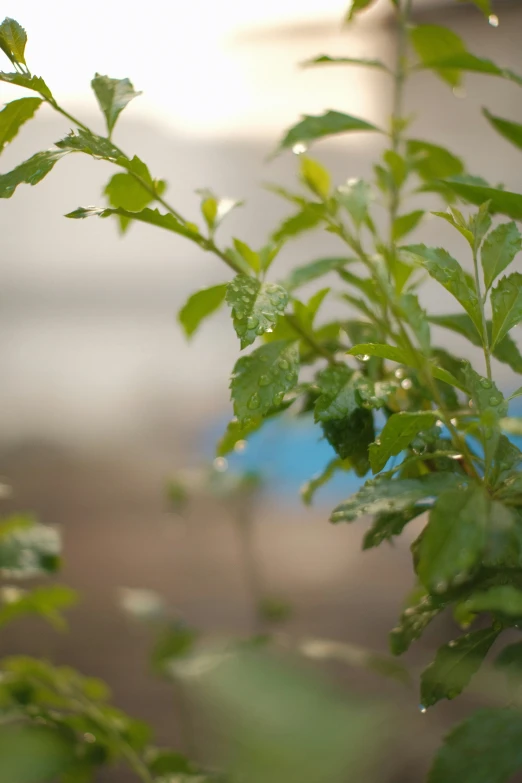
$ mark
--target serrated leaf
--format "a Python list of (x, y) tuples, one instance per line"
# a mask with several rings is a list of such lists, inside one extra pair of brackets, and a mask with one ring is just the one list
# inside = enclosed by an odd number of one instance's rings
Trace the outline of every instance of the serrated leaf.
[(440, 77), (454, 87), (460, 85), (460, 74), (458, 69), (438, 68), (431, 63), (439, 61), (460, 53), (466, 53), (466, 48), (462, 39), (455, 33), (446, 27), (435, 25), (419, 25), (410, 29), (409, 33), (411, 42), (424, 67), (434, 69)]
[(34, 185), (41, 181), (52, 169), (58, 160), (65, 156), (69, 152), (61, 150), (48, 150), (37, 153), (8, 173), (0, 175), (0, 198), (11, 198), (16, 189), (19, 185), (24, 183)]
[(496, 277), (512, 262), (516, 255), (522, 248), (522, 237), (514, 221), (513, 222), (498, 225), (494, 230), (489, 233), (482, 247), (481, 258), (486, 288), (487, 291), (491, 286)]
[(27, 41), (27, 35), (23, 27), (13, 19), (6, 17), (0, 26), (0, 47), (4, 52), (13, 64), (19, 64), (26, 65), (25, 56), (25, 48)]
[(434, 279), (438, 281), (450, 293), (458, 300), (479, 330), (481, 326), (481, 314), (477, 294), (470, 284), (460, 264), (445, 250), (441, 248), (429, 248), (422, 244), (406, 246), (402, 250), (410, 253), (417, 257), (422, 265)]
[(336, 194), (336, 199), (348, 212), (352, 218), (356, 226), (359, 227), (368, 219), (368, 211), (372, 196), (370, 185), (362, 179), (354, 179), (349, 181), (344, 185), (338, 187)]
[(521, 150), (522, 148), (522, 125), (493, 115), (487, 109), (483, 109), (483, 114), (493, 127), (505, 138)]
[(434, 211), (432, 214), (443, 219), (451, 225), (465, 238), (472, 248), (474, 244), (474, 237), (472, 231), (469, 230), (466, 223), (462, 220), (456, 220), (454, 214), (447, 212), (442, 212)]
[(376, 516), (371, 527), (366, 533), (363, 540), (363, 549), (365, 550), (377, 547), (385, 540), (390, 540), (394, 537), (400, 535), (408, 523), (425, 512), (430, 507), (419, 504), (399, 511), (388, 513), (384, 512)]
[(444, 603), (436, 601), (432, 596), (427, 595), (423, 595), (420, 600), (417, 598), (415, 603), (409, 604), (402, 613), (399, 623), (390, 633), (390, 646), (391, 650), (394, 655), (400, 655), (407, 651), (412, 643), (422, 636), (423, 632), (431, 622), (444, 608)]
[(250, 276), (238, 274), (227, 287), (226, 300), (232, 310), (232, 314), (235, 331), (240, 339), (242, 349), (253, 343), (256, 337), (273, 330), (279, 316), (283, 314), (288, 302), (288, 295), (284, 288), (276, 284), (264, 283)]
[(187, 337), (192, 336), (201, 324), (201, 322), (217, 310), (221, 305), (225, 299), (228, 284), (225, 283), (207, 288), (196, 292), (191, 295), (179, 312), (178, 317)]
[(272, 240), (277, 244), (282, 242), (289, 238), (297, 236), (309, 230), (316, 228), (322, 221), (325, 215), (325, 207), (321, 204), (307, 204), (303, 209), (283, 221), (280, 226), (272, 235)]
[(306, 284), (333, 271), (344, 268), (348, 264), (354, 263), (357, 259), (346, 257), (332, 257), (328, 258), (324, 258), (312, 261), (302, 266), (296, 267), (291, 271), (289, 275), (282, 283), (285, 289), (290, 292), (301, 286)]
[(416, 210), (396, 218), (393, 223), (392, 232), (393, 240), (396, 242), (404, 236), (411, 232), (419, 223), (425, 214), (424, 210)]
[(317, 161), (308, 157), (301, 156), (300, 175), (303, 182), (309, 187), (311, 191), (321, 199), (327, 199), (329, 195), (331, 187), (331, 177), (328, 171)]
[(427, 589), (436, 592), (445, 592), (449, 585), (467, 577), (480, 562), (486, 543), (486, 534), (489, 517), (489, 501), (483, 489), (477, 485), (473, 484), (464, 488), (451, 489), (438, 496), (430, 515), (428, 524), (423, 532), (419, 545), (418, 576)]
[(503, 277), (491, 292), (492, 317), (492, 347), (496, 346), (508, 333), (508, 332), (522, 320), (522, 274), (515, 272), (508, 276)]
[(98, 101), (100, 108), (105, 116), (109, 137), (114, 127), (119, 115), (131, 100), (142, 93), (135, 91), (132, 84), (129, 79), (115, 79), (97, 73), (90, 83)]
[(492, 222), (489, 212), (489, 202), (486, 202), (481, 205), (476, 213), (470, 216), (469, 221), (469, 227), (472, 232), (474, 241), (473, 247), (477, 254), (484, 237), (489, 230)]
[(335, 509), (331, 516), (331, 522), (351, 522), (364, 515), (378, 514), (383, 512), (390, 513), (403, 510), (431, 496), (437, 496), (444, 491), (456, 486), (461, 479), (454, 474), (446, 473), (430, 474), (414, 479), (393, 479), (385, 474), (369, 481), (354, 495)]
[(240, 358), (234, 368), (231, 383), (231, 393), (235, 414), (240, 422), (244, 423), (254, 417), (266, 415), (272, 407), (281, 405), (285, 394), (293, 388), (297, 382), (299, 365), (298, 342), (290, 341), (274, 341), (261, 346), (248, 355)]
[(23, 124), (33, 117), (38, 108), (43, 101), (39, 98), (33, 98), (29, 97), (19, 99), (6, 104), (4, 108), (0, 111), (0, 152), (10, 142), (14, 139)]
[(433, 426), (438, 418), (434, 412), (425, 412), (402, 412), (394, 414), (389, 418), (379, 436), (378, 440), (369, 447), (370, 461), (373, 473), (378, 473), (384, 468), (390, 458), (399, 454), (406, 448), (419, 433)]
[(67, 214), (66, 217), (74, 219), (82, 219), (94, 216), (105, 218), (115, 215), (121, 216), (131, 220), (135, 220), (166, 229), (174, 233), (179, 234), (194, 241), (199, 244), (204, 244), (204, 239), (198, 232), (197, 227), (192, 224), (188, 224), (182, 223), (172, 215), (160, 213), (157, 209), (153, 210), (149, 208), (144, 209), (139, 212), (133, 212), (120, 208), (79, 207), (72, 212)]
[(522, 195), (480, 184), (474, 184), (454, 177), (452, 178), (443, 180), (444, 184), (465, 201), (473, 204), (479, 206), (486, 201), (490, 201), (490, 212), (493, 214), (498, 213), (503, 214), (515, 220), (522, 220)]
[(56, 528), (37, 523), (32, 517), (25, 515), (16, 515), (3, 521), (0, 539), (0, 571), (12, 578), (29, 578), (55, 572), (60, 565), (61, 537)]
[(500, 631), (492, 628), (487, 628), (469, 633), (439, 648), (434, 661), (421, 675), (421, 702), (424, 708), (430, 707), (442, 699), (452, 699), (459, 695), (482, 664), (486, 655), (498, 636)]
[(318, 377), (318, 385), (321, 393), (316, 402), (314, 410), (315, 420), (319, 422), (326, 422), (338, 419), (343, 419), (350, 415), (356, 408), (360, 407), (360, 399), (357, 389), (359, 383), (364, 379), (360, 373), (354, 373), (346, 366), (326, 368)]
[(330, 110), (321, 115), (304, 115), (302, 120), (288, 130), (279, 146), (280, 150), (291, 148), (298, 144), (305, 145), (316, 140), (344, 133), (358, 131), (375, 132), (379, 130), (376, 126), (362, 119), (336, 111)]
[(407, 153), (410, 164), (416, 173), (424, 180), (430, 181), (436, 179), (458, 176), (464, 172), (464, 166), (463, 161), (445, 148), (425, 141), (411, 139), (407, 141)]
[(317, 57), (307, 60), (302, 63), (303, 67), (310, 67), (320, 65), (359, 65), (367, 67), (376, 68), (388, 71), (387, 67), (381, 60), (366, 58), (337, 57), (326, 55), (318, 55)]
[(66, 626), (62, 615), (62, 611), (74, 605), (78, 599), (77, 593), (68, 587), (56, 585), (37, 587), (30, 591), (21, 590), (17, 588), (9, 587), (0, 588), (0, 627), (19, 618), (29, 615), (37, 615), (51, 623), (56, 629), (62, 629)]
[(314, 476), (303, 484), (300, 490), (301, 498), (306, 505), (311, 505), (317, 491), (329, 481), (337, 471), (349, 471), (352, 467), (349, 459), (333, 458), (327, 465), (324, 470)]
[(460, 724), (447, 735), (443, 745), (438, 751), (428, 777), (428, 783), (508, 783), (522, 766), (522, 747), (520, 740), (522, 733), (522, 710), (511, 707), (506, 708), (484, 709), (473, 712), (472, 716)]
[(120, 150), (111, 143), (108, 139), (81, 128), (77, 128), (75, 131), (71, 131), (67, 136), (55, 143), (55, 146), (62, 150), (83, 152), (97, 158), (105, 159), (122, 165), (126, 168), (132, 169), (133, 165), (137, 167), (136, 173), (141, 175), (145, 164), (136, 157), (132, 161), (122, 156)]
[(52, 94), (45, 82), (41, 77), (31, 76), (25, 74), (0, 72), (0, 81), (1, 81), (23, 87), (37, 92), (47, 99), (52, 100), (53, 98)]

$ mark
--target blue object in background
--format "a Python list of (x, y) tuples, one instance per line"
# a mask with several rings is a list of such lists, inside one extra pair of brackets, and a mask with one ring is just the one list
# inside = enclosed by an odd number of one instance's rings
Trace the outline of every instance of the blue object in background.
[[(247, 448), (243, 452), (230, 454), (227, 458), (230, 470), (239, 472), (250, 471), (259, 472), (269, 484), (271, 493), (278, 495), (280, 499), (299, 501), (300, 487), (316, 474), (321, 472), (336, 455), (332, 447), (322, 436), (321, 431), (311, 416), (296, 418), (288, 417), (269, 419), (259, 431), (249, 436)], [(352, 472), (338, 471), (327, 484), (317, 491), (314, 502), (331, 506), (354, 493), (371, 475), (361, 479)], [(205, 432), (204, 455), (210, 459), (214, 456), (215, 445), (225, 430), (229, 420), (224, 419)], [(515, 399), (511, 404), (510, 416), (522, 416), (522, 399)], [(510, 440), (522, 450), (522, 436), (511, 436)], [(377, 429), (384, 424), (377, 421)]]

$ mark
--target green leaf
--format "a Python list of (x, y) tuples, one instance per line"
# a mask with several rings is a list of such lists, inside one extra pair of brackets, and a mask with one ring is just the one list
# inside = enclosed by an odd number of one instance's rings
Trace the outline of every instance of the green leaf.
[(53, 99), (52, 93), (42, 78), (35, 76), (30, 76), (25, 74), (0, 72), (0, 81), (13, 84), (19, 86), (38, 92), (45, 98), (51, 100)]
[(407, 353), (401, 349), (390, 345), (373, 343), (364, 343), (353, 346), (346, 354), (357, 356), (374, 356), (383, 359), (387, 359), (402, 364), (409, 364), (409, 358)]
[(434, 661), (421, 675), (421, 701), (424, 708), (430, 707), (442, 699), (452, 699), (459, 695), (482, 664), (486, 655), (500, 633), (498, 629), (489, 628), (469, 633), (439, 648)]
[(221, 305), (225, 299), (227, 288), (227, 283), (207, 288), (196, 292), (191, 295), (179, 312), (178, 317), (187, 337), (191, 337), (201, 324), (201, 322), (217, 310)]
[(0, 111), (0, 152), (10, 142), (14, 139), (22, 125), (34, 116), (36, 111), (42, 102), (40, 98), (33, 98), (29, 97), (13, 101), (5, 105), (4, 109)]
[(317, 161), (308, 157), (301, 156), (300, 175), (302, 180), (316, 196), (324, 200), (328, 198), (331, 187), (331, 177), (328, 171)]
[(492, 343), (493, 347), (508, 334), (508, 332), (522, 320), (522, 274), (515, 272), (508, 276), (503, 277), (491, 292), (491, 300), (493, 317), (492, 322)]
[(351, 4), (346, 16), (346, 22), (350, 22), (354, 20), (357, 14), (366, 9), (373, 4), (376, 0), (351, 0)]
[(10, 198), (13, 194), (18, 186), (23, 183), (35, 185), (43, 179), (52, 169), (57, 161), (66, 155), (68, 151), (56, 150), (51, 150), (53, 149), (37, 153), (8, 173), (0, 175), (0, 198)]
[(354, 373), (347, 367), (342, 365), (338, 367), (328, 367), (318, 375), (318, 382), (320, 393), (315, 405), (314, 413), (316, 422), (324, 422), (344, 418), (351, 414), (356, 408), (360, 407), (360, 398), (357, 391), (358, 385), (365, 378), (359, 373)]
[(359, 228), (368, 217), (368, 210), (372, 195), (370, 185), (362, 179), (352, 179), (337, 189), (336, 194), (337, 201), (346, 209), (352, 218), (356, 226)]
[(33, 518), (27, 515), (14, 515), (3, 521), (0, 530), (0, 572), (3, 571), (11, 577), (22, 578), (29, 578), (55, 572), (60, 565), (61, 537), (56, 528), (37, 523)]
[(458, 69), (438, 68), (431, 63), (444, 60), (456, 54), (466, 53), (466, 48), (464, 42), (458, 35), (448, 28), (436, 25), (420, 25), (410, 29), (409, 33), (411, 42), (424, 67), (434, 69), (440, 77), (454, 87), (460, 85), (460, 74)]
[(437, 417), (435, 412), (402, 412), (394, 414), (387, 421), (376, 442), (370, 446), (370, 462), (373, 473), (378, 473), (384, 468), (390, 458), (399, 454), (406, 448), (419, 433), (430, 428), (435, 424)]
[(468, 227), (462, 215), (456, 210), (450, 207), (448, 212), (441, 212), (435, 211), (431, 213), (445, 220), (457, 230), (465, 238), (473, 249), (474, 243), (474, 239), (473, 232)]
[(109, 137), (111, 136), (114, 127), (119, 115), (131, 100), (142, 93), (135, 91), (131, 82), (127, 79), (116, 79), (96, 73), (91, 83), (92, 88), (95, 94), (102, 112), (105, 116)]
[[(492, 11), (491, 6), (490, 0), (471, 0), (484, 15), (484, 16), (489, 17)], [(467, 2), (470, 0), (456, 0), (459, 2)]]
[(60, 778), (74, 762), (74, 747), (70, 738), (65, 733), (46, 726), (29, 725), (13, 726), (5, 725), (0, 728), (0, 780), (12, 783), (43, 783)]
[(396, 242), (409, 233), (417, 226), (425, 214), (424, 210), (416, 210), (398, 217), (394, 220), (392, 230), (393, 240)]
[(481, 205), (476, 213), (470, 216), (469, 221), (469, 227), (473, 235), (473, 248), (477, 254), (484, 237), (491, 227), (491, 218), (489, 212), (489, 202), (486, 202)]
[(297, 236), (306, 231), (316, 228), (322, 221), (325, 215), (325, 209), (323, 205), (319, 204), (308, 204), (303, 209), (283, 221), (278, 229), (272, 235), (272, 240), (276, 243), (280, 243), (289, 238)]
[(237, 200), (230, 198), (218, 198), (211, 189), (206, 188), (195, 191), (202, 197), (201, 206), (201, 211), (209, 230), (211, 236), (213, 235), (226, 216), (234, 209), (243, 205), (243, 201)]
[(381, 60), (366, 58), (334, 57), (327, 55), (318, 55), (317, 57), (307, 60), (302, 63), (303, 67), (309, 67), (319, 65), (359, 65), (388, 71), (389, 70), (385, 64)]
[(394, 537), (400, 535), (409, 522), (425, 512), (430, 507), (419, 504), (402, 510), (389, 513), (384, 512), (376, 516), (371, 527), (364, 536), (363, 543), (363, 549), (365, 550), (377, 547), (385, 540), (390, 540)]
[(413, 140), (411, 139), (407, 141), (407, 153), (409, 160), (411, 166), (421, 179), (428, 181), (441, 178), (453, 177), (463, 174), (464, 170), (464, 165), (461, 159), (443, 147), (419, 140)]
[(231, 383), (231, 394), (234, 406), (234, 412), (241, 423), (254, 417), (266, 415), (272, 407), (281, 405), (285, 394), (295, 386), (298, 376), (298, 342), (282, 340), (268, 343), (259, 347), (250, 354), (239, 359), (234, 368)]
[(495, 279), (513, 260), (516, 255), (522, 248), (522, 237), (515, 223), (512, 222), (498, 225), (487, 237), (483, 245), (481, 255), (486, 291), (490, 288)]
[(227, 287), (226, 300), (231, 308), (235, 331), (240, 339), (241, 348), (243, 349), (254, 342), (257, 336), (273, 330), (279, 316), (283, 314), (288, 302), (288, 295), (284, 288), (276, 284), (264, 283), (248, 275), (238, 274)]
[(57, 629), (62, 629), (67, 626), (60, 612), (76, 604), (78, 597), (76, 592), (68, 587), (56, 585), (36, 587), (31, 592), (12, 587), (5, 587), (0, 589), (0, 627), (16, 619), (29, 615), (36, 615), (48, 621)]
[[(130, 173), (121, 172), (114, 175), (109, 181), (104, 189), (104, 193), (108, 198), (109, 203), (112, 207), (124, 209), (131, 212), (139, 212), (155, 200), (154, 195)], [(160, 196), (166, 188), (166, 182), (162, 180), (153, 181), (147, 168), (143, 163), (144, 170), (141, 176), (153, 191)], [(123, 234), (129, 224), (129, 220), (119, 215), (120, 228)]]
[(491, 612), (514, 617), (522, 617), (522, 591), (510, 585), (498, 585), (490, 588), (486, 591), (473, 593), (464, 603), (467, 609), (475, 613), (484, 612)]
[(490, 212), (493, 214), (498, 213), (506, 215), (515, 220), (522, 220), (522, 195), (480, 184), (473, 184), (466, 181), (462, 181), (454, 177), (452, 178), (443, 180), (444, 184), (465, 201), (479, 206), (488, 200), (490, 203)]
[(461, 479), (454, 474), (446, 473), (430, 474), (414, 479), (393, 479), (385, 474), (369, 481), (354, 495), (335, 509), (331, 516), (331, 522), (351, 522), (364, 515), (371, 515), (385, 512), (390, 513), (403, 510), (422, 500), (432, 496), (437, 496), (442, 492), (456, 486)]
[(418, 343), (422, 349), (425, 355), (429, 355), (431, 344), (430, 329), (426, 311), (420, 306), (417, 295), (410, 293), (401, 295), (399, 302), (399, 306), (403, 316), (413, 332)]
[(500, 67), (488, 59), (478, 57), (467, 51), (463, 51), (450, 56), (438, 57), (430, 60), (424, 63), (424, 67), (436, 70), (440, 76), (453, 85), (455, 83), (451, 80), (449, 74), (453, 75), (462, 71), (480, 73), (506, 79), (522, 86), (522, 76), (508, 69)]
[(452, 583), (458, 584), (468, 576), (479, 563), (486, 544), (486, 532), (489, 516), (489, 504), (488, 499), (482, 488), (474, 484), (465, 488), (448, 490), (438, 497), (430, 514), (429, 521), (419, 542), (419, 558), (417, 570), (418, 576), (427, 589), (436, 592), (445, 592)]
[(477, 295), (459, 263), (446, 251), (441, 248), (429, 248), (422, 244), (406, 246), (402, 250), (413, 254), (420, 262), (432, 277), (437, 281), (460, 302), (478, 329), (481, 329), (481, 313)]
[(348, 132), (359, 131), (380, 131), (376, 126), (362, 119), (336, 111), (330, 110), (321, 115), (304, 115), (301, 121), (287, 131), (279, 146), (281, 150), (295, 147), (295, 145), (305, 145), (319, 139)]
[(229, 252), (234, 252), (235, 257), (239, 256), (242, 261), (246, 262), (246, 267), (253, 270), (257, 275), (261, 268), (260, 254), (253, 250), (244, 242), (234, 237), (233, 241), (234, 247), (234, 251), (229, 251)]
[(412, 643), (422, 636), (423, 632), (431, 622), (444, 608), (444, 603), (437, 601), (431, 596), (424, 594), (419, 600), (417, 596), (414, 604), (409, 603), (402, 614), (399, 623), (390, 633), (390, 646), (391, 650), (394, 655), (400, 655), (407, 651)]
[(135, 220), (163, 228), (172, 232), (186, 237), (203, 246), (205, 240), (198, 232), (197, 228), (194, 224), (182, 223), (171, 214), (162, 214), (156, 209), (154, 210), (147, 208), (138, 212), (133, 212), (120, 208), (79, 207), (72, 212), (67, 214), (66, 217), (74, 219), (82, 219), (93, 216), (104, 218), (114, 215), (118, 215), (126, 218), (130, 220)]
[(20, 24), (13, 19), (6, 17), (0, 26), (0, 47), (4, 52), (13, 64), (19, 64), (26, 65), (25, 56), (25, 48), (27, 41), (27, 34)]
[(518, 642), (510, 645), (503, 649), (497, 657), (495, 661), (495, 667), (501, 671), (506, 675), (510, 686), (519, 689), (522, 683), (522, 642)]
[(123, 167), (134, 170), (138, 175), (143, 176), (145, 169), (150, 180), (150, 175), (145, 165), (139, 158), (135, 157), (132, 161), (122, 155), (118, 148), (113, 145), (110, 140), (79, 127), (76, 131), (72, 131), (65, 137), (54, 144), (61, 150), (82, 152), (97, 158), (105, 159), (123, 166)]
[(342, 268), (351, 263), (354, 263), (355, 259), (346, 257), (331, 257), (315, 260), (302, 266), (296, 267), (292, 270), (287, 278), (282, 283), (283, 287), (290, 292), (301, 286), (306, 284), (324, 275)]
[(483, 109), (483, 114), (493, 127), (505, 138), (520, 149), (522, 149), (522, 125), (493, 115), (487, 110), (487, 109)]
[(358, 476), (363, 476), (369, 471), (368, 448), (375, 437), (374, 425), (372, 411), (360, 407), (355, 409), (343, 419), (331, 419), (322, 423), (323, 431), (327, 440), (341, 459), (350, 459), (353, 469)]
[(444, 744), (438, 751), (428, 777), (428, 783), (508, 783), (522, 766), (522, 745), (519, 740), (522, 735), (522, 710), (515, 708), (505, 708), (483, 709), (474, 712), (472, 716), (453, 729), (445, 739)]
[(351, 462), (347, 459), (343, 460), (339, 458), (333, 458), (327, 465), (324, 470), (314, 476), (303, 484), (300, 490), (301, 498), (306, 505), (311, 505), (317, 491), (323, 486), (328, 483), (337, 471), (342, 470), (347, 471), (351, 469)]
[(197, 640), (198, 635), (196, 631), (180, 621), (176, 621), (163, 628), (155, 643), (151, 656), (151, 661), (153, 669), (158, 673), (167, 675), (173, 672), (173, 664), (175, 665), (176, 660), (186, 658), (192, 651)]
[[(450, 330), (465, 337), (474, 345), (478, 347), (482, 347), (482, 338), (479, 334), (474, 324), (466, 313), (453, 314), (433, 316), (429, 316), (429, 321), (433, 324)], [(516, 345), (508, 334), (493, 348), (493, 354), (497, 360), (509, 365), (515, 372), (522, 373), (522, 357)], [(491, 343), (491, 322), (488, 322), (488, 330)]]

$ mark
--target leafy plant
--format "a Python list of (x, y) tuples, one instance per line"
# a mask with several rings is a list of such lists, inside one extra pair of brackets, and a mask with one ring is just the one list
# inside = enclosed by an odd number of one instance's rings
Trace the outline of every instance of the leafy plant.
[[(123, 234), (136, 220), (184, 237), (223, 262), (229, 273), (220, 285), (194, 293), (180, 311), (180, 323), (189, 337), (221, 306), (228, 306), (241, 351), (257, 343), (234, 367), (230, 386), (234, 416), (216, 450), (220, 459), (271, 418), (289, 413), (313, 417), (337, 456), (303, 489), (306, 502), (337, 471), (353, 471), (367, 482), (331, 513), (332, 523), (347, 523), (369, 515), (374, 518), (363, 542), (367, 549), (398, 537), (410, 522), (427, 513), (426, 525), (411, 547), (415, 591), (391, 636), (392, 652), (403, 654), (438, 614), (451, 609), (467, 628), (478, 617), (481, 626), (444, 645), (421, 677), (421, 710), (460, 694), (504, 631), (520, 629), (522, 611), (522, 452), (506, 435), (522, 432), (522, 423), (508, 416), (509, 403), (521, 390), (507, 397), (495, 380), (493, 358), (522, 374), (522, 357), (511, 333), (522, 320), (522, 275), (510, 268), (522, 244), (517, 222), (522, 220), (522, 196), (472, 175), (454, 152), (412, 135), (403, 104), (405, 80), (424, 69), (456, 88), (468, 71), (506, 80), (516, 89), (522, 85), (522, 76), (470, 52), (462, 39), (448, 28), (412, 22), (412, 0), (389, 0), (397, 22), (397, 55), (393, 69), (379, 60), (321, 55), (306, 62), (307, 67), (359, 66), (381, 69), (389, 78), (394, 103), (388, 128), (332, 109), (316, 116), (305, 115), (284, 134), (275, 154), (291, 149), (298, 157), (300, 191), (273, 188), (294, 210), (258, 250), (239, 238), (224, 246), (216, 238), (219, 226), (238, 202), (201, 191), (201, 226), (185, 217), (165, 199), (166, 182), (153, 176), (145, 162), (122, 151), (111, 138), (120, 113), (137, 94), (129, 81), (95, 75), (92, 86), (107, 123), (107, 137), (96, 134), (62, 107), (42, 78), (32, 75), (25, 60), (25, 31), (10, 18), (0, 27), (0, 45), (15, 70), (0, 74), (0, 80), (27, 88), (34, 95), (8, 104), (0, 114), (0, 140), (9, 144), (43, 101), (73, 124), (70, 134), (0, 177), (0, 197), (10, 198), (21, 184), (37, 185), (61, 159), (76, 152), (112, 163), (118, 170), (105, 187), (106, 206), (74, 208), (67, 218), (115, 217)], [(522, 764), (520, 707), (480, 710), (451, 733), (434, 761), (429, 782), (507, 781)], [(388, 140), (387, 148), (375, 165), (372, 182), (349, 179), (337, 186), (319, 161), (307, 156), (309, 144), (353, 132), (372, 132)], [(339, 257), (314, 259), (279, 280), (277, 255), (292, 238), (314, 229), (324, 229), (339, 239)], [(425, 219), (424, 193), (437, 193), (444, 209), (433, 212), (462, 236), (460, 256), (406, 239)], [(436, 345), (433, 328), (457, 333), (482, 350), (483, 359), (474, 366)], [(430, 276), (456, 300), (454, 315), (427, 313), (422, 302), (422, 284)], [(506, 140), (522, 148), (522, 125), (484, 110), (484, 119)], [(348, 305), (344, 319), (319, 322), (322, 303), (336, 295)], [(497, 665), (511, 676), (521, 670), (520, 644), (502, 651)], [(298, 289), (329, 274), (328, 283), (306, 301)], [(373, 4), (373, 0), (354, 0), (346, 17), (350, 23)], [(473, 1), (494, 26), (499, 23), (487, 0)]]

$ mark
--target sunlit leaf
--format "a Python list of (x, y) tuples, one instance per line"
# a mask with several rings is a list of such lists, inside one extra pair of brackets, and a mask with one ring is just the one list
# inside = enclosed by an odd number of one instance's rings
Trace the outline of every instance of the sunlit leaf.
[(127, 79), (114, 79), (97, 73), (91, 83), (92, 88), (95, 94), (101, 109), (105, 117), (109, 136), (110, 136), (117, 120), (119, 115), (131, 100), (141, 94), (135, 91), (131, 82)]
[(53, 149), (37, 153), (8, 173), (0, 175), (0, 198), (10, 198), (20, 184), (27, 183), (25, 184), (35, 185), (41, 181), (53, 168), (57, 161), (69, 153), (63, 150)]
[(431, 63), (449, 58), (456, 54), (466, 53), (466, 48), (462, 39), (454, 32), (448, 28), (442, 26), (425, 24), (412, 27), (409, 32), (411, 43), (425, 67), (434, 69), (438, 75), (452, 86), (460, 85), (460, 74), (458, 69), (438, 68)]
[(4, 52), (13, 64), (19, 64), (26, 65), (25, 56), (25, 48), (27, 41), (27, 35), (24, 29), (18, 22), (11, 18), (6, 17), (0, 26), (0, 47)]
[(29, 97), (13, 101), (5, 105), (4, 109), (0, 111), (0, 153), (7, 144), (13, 140), (23, 124), (33, 117), (36, 111), (42, 102), (40, 98), (33, 98)]
[(486, 109), (483, 109), (483, 113), (493, 127), (505, 138), (520, 149), (522, 149), (522, 125), (499, 117), (492, 114)]
[(40, 77), (21, 74), (17, 72), (13, 73), (0, 72), (0, 81), (1, 81), (23, 87), (39, 93), (45, 98), (51, 100), (53, 99), (52, 93), (46, 84), (44, 80)]
[(225, 299), (227, 284), (225, 283), (198, 291), (191, 295), (179, 312), (178, 318), (188, 338), (193, 335), (202, 322), (219, 308)]
[(305, 115), (301, 121), (288, 130), (280, 144), (280, 149), (292, 148), (297, 144), (305, 145), (318, 139), (355, 131), (369, 131), (374, 132), (379, 130), (376, 126), (362, 119), (336, 111), (330, 110), (321, 115)]

